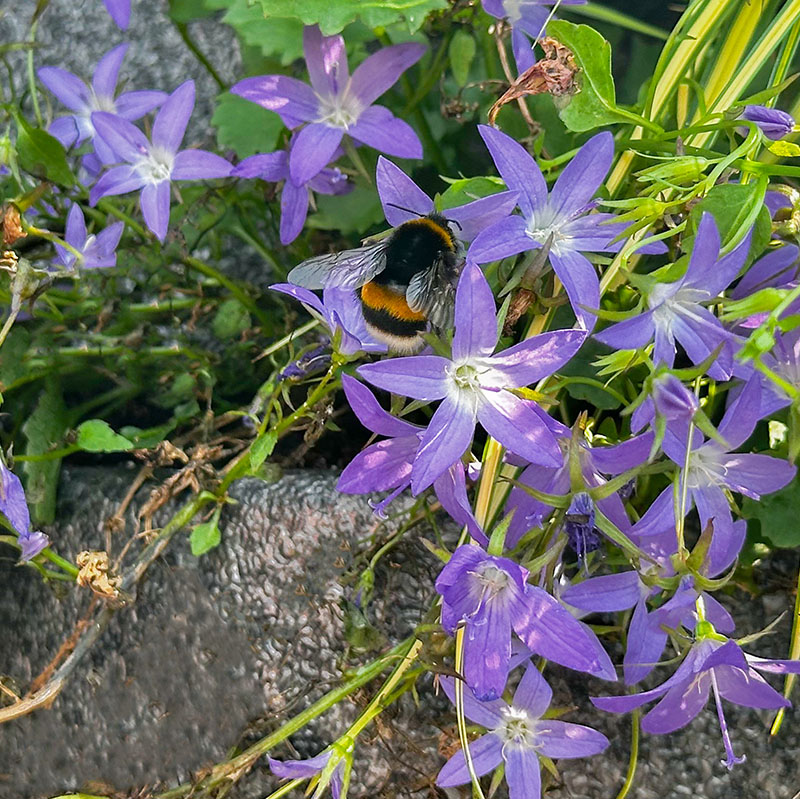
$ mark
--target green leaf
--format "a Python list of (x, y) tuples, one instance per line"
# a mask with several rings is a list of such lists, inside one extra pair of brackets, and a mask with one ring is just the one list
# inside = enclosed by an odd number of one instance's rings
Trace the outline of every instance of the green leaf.
[(219, 307), (212, 322), (212, 328), (214, 335), (221, 340), (232, 339), (238, 336), (250, 327), (252, 322), (249, 312), (239, 300), (232, 298), (223, 302)]
[(711, 213), (718, 227), (723, 249), (730, 249), (730, 244), (740, 240), (750, 226), (755, 222), (749, 255), (750, 259), (762, 253), (771, 236), (770, 214), (763, 204), (765, 183), (755, 181), (747, 184), (726, 183), (714, 186), (702, 201), (692, 208), (690, 215), (690, 224), (695, 232), (704, 212)]
[(570, 130), (577, 132), (587, 131), (603, 125), (632, 121), (632, 115), (617, 107), (614, 83), (611, 71), (611, 49), (609, 44), (597, 31), (586, 25), (576, 25), (563, 20), (557, 20), (548, 24), (548, 34), (567, 47), (572, 53), (580, 72), (575, 76), (581, 90), (567, 98), (568, 102), (559, 112), (561, 119)]
[[(40, 455), (61, 446), (67, 427), (66, 412), (59, 385), (53, 380), (49, 380), (36, 405), (21, 429), (26, 438), (25, 455)], [(61, 462), (60, 457), (50, 460), (35, 462), (24, 462), (23, 467), (26, 477), (26, 493), (35, 524), (52, 523), (55, 517), (56, 494)]]
[(98, 419), (92, 419), (84, 422), (77, 428), (77, 435), (76, 444), (85, 451), (92, 452), (116, 452), (132, 449), (134, 445), (131, 441), (115, 432), (105, 421)]
[(274, 152), (283, 124), (279, 116), (255, 103), (227, 92), (218, 96), (217, 103), (211, 122), (217, 130), (217, 141), (221, 150), (234, 150), (239, 160), (258, 153)]
[(17, 114), (16, 118), (18, 133), (16, 144), (17, 154), (20, 166), (25, 170), (41, 179), (46, 179), (63, 186), (71, 186), (76, 182), (67, 162), (65, 149), (59, 141), (44, 130), (32, 127), (24, 118)]
[(780, 548), (793, 548), (800, 545), (800, 527), (797, 523), (798, 508), (800, 508), (800, 481), (796, 477), (791, 483), (779, 491), (762, 497), (757, 501), (747, 497), (743, 498), (742, 509), (743, 515), (749, 519), (757, 519), (760, 523), (762, 536), (773, 545)]
[(14, 325), (0, 349), (0, 390), (6, 389), (27, 373), (24, 357), (30, 344), (31, 336), (27, 329)]
[[(562, 375), (568, 377), (582, 377), (591, 380), (598, 380), (598, 370), (594, 363), (598, 357), (606, 352), (606, 348), (601, 344), (593, 339), (589, 339), (575, 356), (563, 367), (558, 371)], [(620, 402), (608, 392), (597, 386), (576, 382), (566, 384), (566, 392), (575, 399), (584, 400), (590, 403), (597, 409), (609, 410), (620, 407)]]
[(401, 21), (405, 22), (411, 34), (419, 29), (428, 13), (434, 10), (443, 10), (447, 8), (447, 0), (258, 0), (266, 16), (272, 16), (298, 19), (305, 25), (318, 24), (323, 34), (330, 35), (341, 32), (345, 26), (359, 18), (370, 28), (385, 27)]
[(253, 471), (257, 470), (271, 454), (277, 442), (277, 434), (271, 430), (265, 434), (256, 439), (253, 443), (250, 450), (250, 464)]
[(153, 448), (167, 437), (176, 426), (175, 421), (146, 429), (142, 429), (135, 426), (123, 426), (120, 430), (120, 434), (132, 442), (135, 448), (148, 449)]
[(234, 28), (244, 44), (258, 48), (264, 56), (279, 58), (282, 65), (287, 66), (303, 56), (302, 42), (303, 24), (298, 19), (290, 18), (282, 19), (276, 14), (268, 13), (256, 5), (248, 5), (248, 0), (234, 0), (221, 20)]
[(473, 201), (505, 190), (505, 185), (499, 178), (487, 177), (475, 177), (471, 178), (453, 179), (444, 178), (449, 185), (445, 192), (436, 197), (436, 207), (440, 211), (466, 204)]
[(448, 54), (451, 70), (458, 86), (464, 86), (468, 79), (470, 68), (476, 52), (476, 45), (474, 37), (461, 27), (452, 37), (448, 50)]
[(800, 156), (800, 145), (794, 142), (778, 140), (772, 142), (767, 145), (770, 152), (780, 157), (795, 157)]
[(208, 17), (217, 10), (227, 6), (226, 0), (169, 0), (168, 5), (168, 15), (174, 22), (181, 23), (187, 23), (193, 20)]
[(193, 555), (198, 556), (204, 554), (219, 545), (221, 538), (221, 533), (218, 524), (221, 508), (217, 508), (209, 521), (199, 524), (191, 531), (190, 540), (191, 551)]
[(306, 227), (328, 230), (338, 230), (345, 234), (355, 233), (362, 234), (375, 225), (384, 223), (384, 216), (379, 197), (374, 188), (357, 184), (353, 191), (343, 195), (321, 195), (317, 197), (318, 212), (308, 217)]

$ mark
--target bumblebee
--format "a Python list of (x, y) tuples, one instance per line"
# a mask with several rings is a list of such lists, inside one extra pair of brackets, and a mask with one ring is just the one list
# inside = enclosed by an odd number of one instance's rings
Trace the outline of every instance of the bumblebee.
[(436, 213), (402, 222), (381, 240), (368, 243), (361, 247), (311, 258), (292, 269), (288, 276), (289, 282), (311, 289), (338, 287), (358, 290), (368, 331), (392, 350), (402, 354), (411, 354), (419, 351), (425, 345), (421, 335), (431, 327), (442, 330), (452, 326), (456, 280), (464, 262), (463, 249), (445, 217)]

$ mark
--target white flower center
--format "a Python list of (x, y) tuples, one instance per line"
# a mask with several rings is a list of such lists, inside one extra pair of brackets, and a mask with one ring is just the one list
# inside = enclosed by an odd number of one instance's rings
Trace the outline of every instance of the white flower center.
[(503, 7), (506, 13), (507, 18), (512, 25), (515, 25), (522, 17), (521, 7), (522, 3), (521, 0), (505, 0)]
[(170, 179), (175, 155), (157, 147), (151, 147), (149, 154), (134, 166), (137, 172), (146, 182), (156, 184)]
[(319, 115), (316, 121), (323, 123), (331, 127), (340, 128), (347, 131), (349, 127), (356, 123), (363, 110), (361, 102), (355, 97), (350, 95), (348, 86), (342, 93), (328, 96), (318, 96), (319, 102)]
[(539, 722), (534, 719), (522, 708), (508, 706), (501, 709), (503, 720), (501, 724), (495, 731), (500, 737), (504, 745), (512, 744), (525, 749), (534, 749), (537, 744), (536, 730)]
[(480, 387), (480, 373), (476, 367), (469, 363), (464, 363), (457, 365), (453, 365), (449, 370), (449, 374), (454, 383), (459, 389), (471, 391), (477, 391)]
[(700, 489), (713, 485), (719, 486), (727, 483), (726, 475), (727, 469), (722, 462), (722, 456), (726, 453), (716, 444), (712, 442), (700, 447), (692, 452), (690, 456), (687, 486), (692, 489)]
[(527, 224), (525, 232), (527, 236), (543, 245), (552, 234), (553, 237), (553, 247), (558, 242), (567, 238), (561, 231), (561, 227), (566, 220), (565, 218), (559, 218), (554, 212), (548, 202), (538, 213), (536, 212), (527, 220)]

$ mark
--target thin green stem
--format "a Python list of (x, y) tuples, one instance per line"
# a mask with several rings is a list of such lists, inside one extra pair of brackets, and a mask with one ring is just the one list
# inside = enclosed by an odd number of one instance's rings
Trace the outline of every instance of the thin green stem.
[(209, 60), (189, 34), (188, 27), (186, 23), (174, 21), (175, 26), (187, 47), (208, 72), (212, 78), (217, 84), (221, 91), (225, 91), (227, 86)]
[[(800, 570), (798, 570), (797, 582), (793, 615), (793, 620), (791, 636), (791, 645), (789, 654), (789, 658), (793, 660), (800, 658)], [(773, 737), (777, 735), (782, 724), (785, 714), (785, 708), (780, 708), (777, 713), (770, 728), (770, 736)], [(783, 696), (788, 700), (790, 697), (797, 675), (793, 674), (786, 674)]]
[(39, 104), (35, 77), (34, 64), (34, 49), (36, 34), (38, 27), (38, 20), (31, 23), (30, 34), (30, 40), (31, 46), (26, 53), (27, 67), (27, 74), (32, 104), (39, 128), (44, 127), (44, 123)]
[(631, 751), (625, 780), (616, 798), (617, 799), (625, 799), (633, 785), (638, 762), (638, 757), (640, 733), (640, 718), (641, 712), (639, 708), (635, 708), (631, 717)]

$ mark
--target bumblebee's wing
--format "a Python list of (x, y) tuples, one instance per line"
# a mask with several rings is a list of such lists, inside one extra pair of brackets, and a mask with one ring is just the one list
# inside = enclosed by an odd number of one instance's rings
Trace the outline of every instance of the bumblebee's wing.
[(291, 270), (287, 278), (289, 282), (310, 289), (318, 289), (334, 287), (353, 289), (359, 288), (385, 269), (387, 241), (383, 240), (357, 248), (318, 256), (308, 259)]
[(452, 266), (447, 265), (442, 259), (437, 259), (430, 268), (417, 273), (410, 282), (406, 292), (406, 300), (413, 311), (422, 311), (434, 327), (441, 329), (452, 327), (455, 296), (455, 287), (453, 279)]

